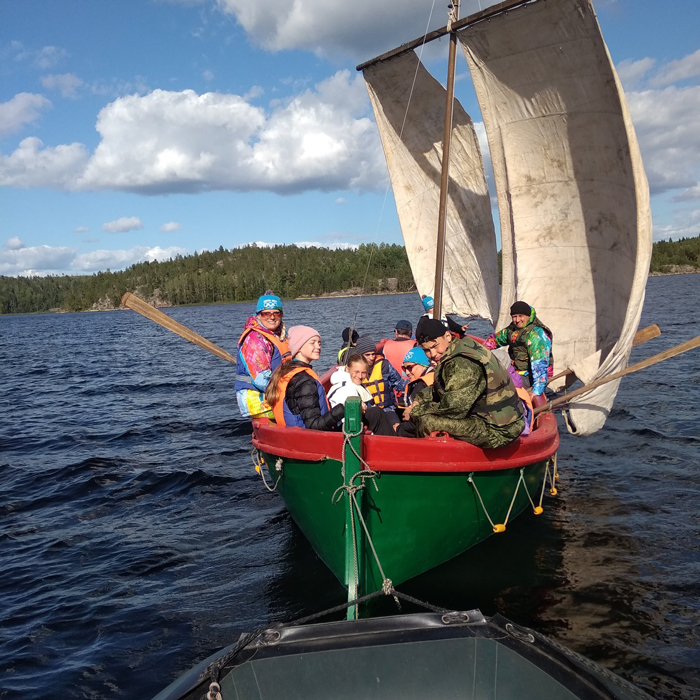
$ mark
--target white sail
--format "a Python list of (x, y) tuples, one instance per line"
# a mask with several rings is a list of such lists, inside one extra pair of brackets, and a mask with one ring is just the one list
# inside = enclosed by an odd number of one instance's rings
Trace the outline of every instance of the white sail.
[[(364, 72), (387, 162), (402, 231), (415, 282), (420, 293), (434, 296), (434, 292), (441, 164), (446, 91), (427, 71), (412, 51), (399, 57), (370, 66)], [(472, 121), (455, 99), (448, 195), (443, 297), (443, 312), (479, 316), (493, 322), (498, 308), (498, 275), (495, 236), (482, 159)]]
[[(535, 306), (539, 318), (554, 331), (555, 373), (570, 367), (585, 381), (601, 378), (626, 366), (641, 313), (652, 246), (648, 186), (624, 96), (589, 0), (549, 0), (524, 6), (463, 30), (459, 35), (472, 74), (490, 146), (499, 205), (503, 256), (503, 285), (498, 327), (509, 324), (509, 307), (517, 298)], [(612, 382), (572, 402), (567, 419), (570, 432), (589, 435), (605, 423), (619, 384)]]

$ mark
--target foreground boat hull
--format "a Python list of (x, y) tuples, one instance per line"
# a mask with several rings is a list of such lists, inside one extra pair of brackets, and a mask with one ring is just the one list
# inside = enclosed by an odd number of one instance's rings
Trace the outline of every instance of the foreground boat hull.
[(650, 700), (648, 696), (610, 672), (530, 630), (518, 626), (497, 615), (490, 619), (477, 611), (429, 613), (301, 626), (271, 626), (213, 655), (166, 688), (153, 700), (200, 700), (215, 680), (224, 700), (264, 700), (395, 699), (467, 698), (486, 700)]

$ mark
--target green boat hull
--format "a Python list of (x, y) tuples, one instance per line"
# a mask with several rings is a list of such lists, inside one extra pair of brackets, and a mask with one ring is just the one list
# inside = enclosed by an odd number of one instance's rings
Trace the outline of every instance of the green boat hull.
[[(315, 462), (283, 458), (262, 452), (270, 475), (294, 520), (320, 557), (343, 584), (352, 585), (356, 580), (358, 596), (380, 589), (385, 578), (397, 585), (456, 556), (494, 533), (493, 524), (501, 524), (540, 502), (547, 460), (519, 468), (482, 472), (441, 473), (387, 472), (366, 480), (365, 487), (355, 494), (357, 508), (352, 519), (348, 519), (347, 492), (343, 491), (342, 462), (331, 459)], [(358, 509), (366, 527), (366, 532), (357, 514)]]

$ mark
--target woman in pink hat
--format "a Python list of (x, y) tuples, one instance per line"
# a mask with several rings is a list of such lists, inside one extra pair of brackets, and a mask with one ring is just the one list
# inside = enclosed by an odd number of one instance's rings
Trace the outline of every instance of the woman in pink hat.
[(293, 326), (288, 331), (288, 343), (292, 358), (286, 361), (272, 373), (265, 395), (266, 402), (272, 407), (277, 424), (290, 427), (297, 427), (318, 430), (332, 430), (344, 416), (344, 404), (339, 404), (330, 409), (323, 386), (312, 368), (312, 362), (319, 360), (321, 349), (321, 337), (317, 330), (307, 326)]

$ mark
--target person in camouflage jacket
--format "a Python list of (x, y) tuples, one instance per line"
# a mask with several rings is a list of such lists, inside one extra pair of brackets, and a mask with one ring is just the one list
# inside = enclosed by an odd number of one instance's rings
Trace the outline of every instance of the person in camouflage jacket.
[(437, 362), (434, 384), (419, 393), (416, 400), (408, 410), (410, 421), (415, 425), (417, 437), (426, 436), (435, 431), (443, 431), (454, 437), (483, 448), (495, 448), (507, 445), (520, 435), (525, 425), (520, 401), (508, 372), (502, 368), (491, 352), (469, 337), (459, 339), (446, 329), (440, 321), (425, 318), (419, 323), (416, 334), (419, 342), (431, 361)]

